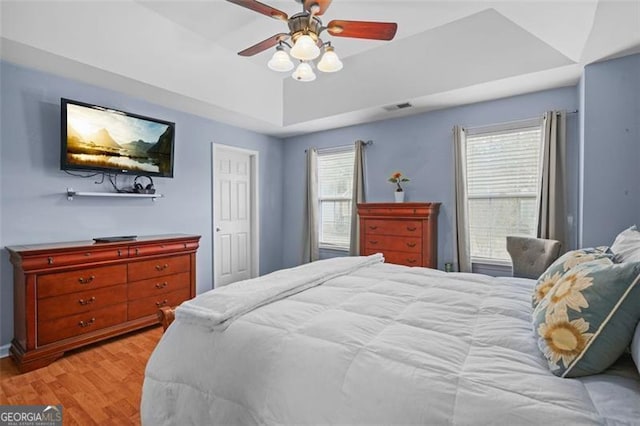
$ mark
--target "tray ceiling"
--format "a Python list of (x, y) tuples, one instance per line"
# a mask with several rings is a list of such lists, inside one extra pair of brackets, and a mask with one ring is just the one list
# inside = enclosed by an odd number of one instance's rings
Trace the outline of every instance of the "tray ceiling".
[[(2, 44), (0, 50), (3, 59), (127, 93), (161, 104), (266, 134), (285, 136), (327, 129), (530, 92), (576, 84), (586, 63), (640, 51), (640, 2), (632, 0), (502, 1), (420, 1), (334, 0), (322, 20), (349, 19), (398, 22), (398, 32), (394, 41), (388, 42), (329, 37), (346, 66), (337, 74), (320, 74), (315, 82), (301, 83), (266, 68), (272, 49), (250, 58), (238, 57), (237, 52), (286, 28), (285, 24), (222, 0), (178, 1), (55, 1), (4, 1), (0, 2)], [(302, 7), (293, 0), (262, 1), (292, 15)], [(414, 107), (390, 111), (385, 107), (409, 101)]]

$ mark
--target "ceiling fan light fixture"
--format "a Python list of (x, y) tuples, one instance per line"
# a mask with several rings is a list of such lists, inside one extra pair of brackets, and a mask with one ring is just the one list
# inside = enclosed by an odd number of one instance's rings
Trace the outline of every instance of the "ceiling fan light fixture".
[(343, 68), (343, 64), (334, 50), (333, 46), (327, 46), (323, 55), (320, 61), (317, 65), (318, 70), (329, 73), (332, 72), (337, 72)]
[(286, 52), (282, 46), (277, 46), (276, 51), (271, 58), (267, 64), (269, 68), (275, 71), (282, 72), (287, 72), (293, 69), (294, 65), (289, 56)]
[(308, 82), (312, 81), (316, 79), (316, 75), (313, 70), (309, 64), (305, 62), (301, 62), (296, 69), (292, 74), (292, 78), (298, 81), (304, 82)]
[(320, 55), (320, 49), (317, 45), (315, 40), (311, 36), (307, 34), (302, 34), (295, 39), (295, 43), (290, 52), (291, 56), (297, 59), (305, 61), (308, 60), (312, 60), (316, 58)]
[[(270, 69), (280, 72), (290, 71), (294, 66), (292, 59), (298, 60), (300, 63), (291, 75), (295, 80), (306, 82), (316, 80), (315, 68), (322, 72), (329, 73), (340, 71), (343, 67), (343, 63), (335, 52), (330, 41), (324, 41), (319, 37), (325, 30), (329, 36), (374, 40), (392, 40), (395, 36), (398, 25), (394, 22), (361, 21), (353, 20), (332, 20), (325, 26), (320, 18), (331, 4), (333, 0), (294, 0), (303, 5), (302, 11), (291, 16), (287, 13), (256, 0), (227, 0), (227, 1), (267, 16), (279, 19), (286, 23), (288, 27), (288, 32), (280, 32), (239, 52), (238, 55), (245, 57), (253, 56), (276, 46), (276, 51), (267, 64)], [(320, 56), (324, 47), (324, 53), (321, 58), (317, 60)], [(288, 48), (288, 56), (284, 46)]]

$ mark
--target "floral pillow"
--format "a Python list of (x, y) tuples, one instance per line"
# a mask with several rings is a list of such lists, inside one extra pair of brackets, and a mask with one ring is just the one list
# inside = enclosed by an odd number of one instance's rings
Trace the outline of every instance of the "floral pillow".
[(563, 377), (578, 377), (602, 372), (616, 361), (630, 343), (640, 316), (640, 262), (615, 264), (611, 259), (598, 259), (578, 265), (561, 275), (554, 287), (550, 289), (534, 311), (534, 330), (538, 339), (538, 345), (554, 374)]
[(535, 286), (532, 298), (532, 307), (535, 309), (538, 304), (543, 300), (545, 296), (553, 287), (558, 281), (562, 275), (572, 268), (582, 263), (602, 259), (613, 259), (613, 254), (610, 252), (608, 247), (597, 247), (595, 248), (587, 248), (570, 251), (564, 254), (551, 264), (538, 280)]

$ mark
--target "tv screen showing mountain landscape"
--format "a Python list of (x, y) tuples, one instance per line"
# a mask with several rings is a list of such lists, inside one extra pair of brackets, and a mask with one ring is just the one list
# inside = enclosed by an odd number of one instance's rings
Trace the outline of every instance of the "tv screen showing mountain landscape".
[(66, 112), (66, 124), (63, 116), (62, 126), (66, 126), (66, 136), (63, 132), (62, 169), (91, 169), (159, 176), (173, 177), (173, 153), (174, 125), (171, 123), (104, 108), (63, 100), (63, 108)]

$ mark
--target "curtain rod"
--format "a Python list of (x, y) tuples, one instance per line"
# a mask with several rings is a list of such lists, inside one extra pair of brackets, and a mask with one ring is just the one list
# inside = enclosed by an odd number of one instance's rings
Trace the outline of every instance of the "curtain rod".
[[(513, 125), (517, 125), (523, 123), (532, 122), (536, 120), (542, 120), (544, 113), (539, 117), (524, 119), (520, 119), (486, 125), (468, 127), (464, 126), (459, 126), (466, 131), (470, 130), (475, 131), (479, 130), (482, 131), (482, 129), (496, 127)], [(580, 111), (577, 109), (570, 111), (555, 111), (556, 115), (558, 115), (562, 112), (565, 112), (567, 114), (575, 114)]]
[[(352, 145), (343, 145), (339, 146), (323, 148), (318, 149), (319, 152), (329, 152), (335, 150), (341, 150), (352, 147)], [(364, 147), (365, 146), (369, 145), (373, 145), (373, 140), (368, 140), (363, 142)], [(309, 149), (305, 149), (305, 154), (308, 150)]]

